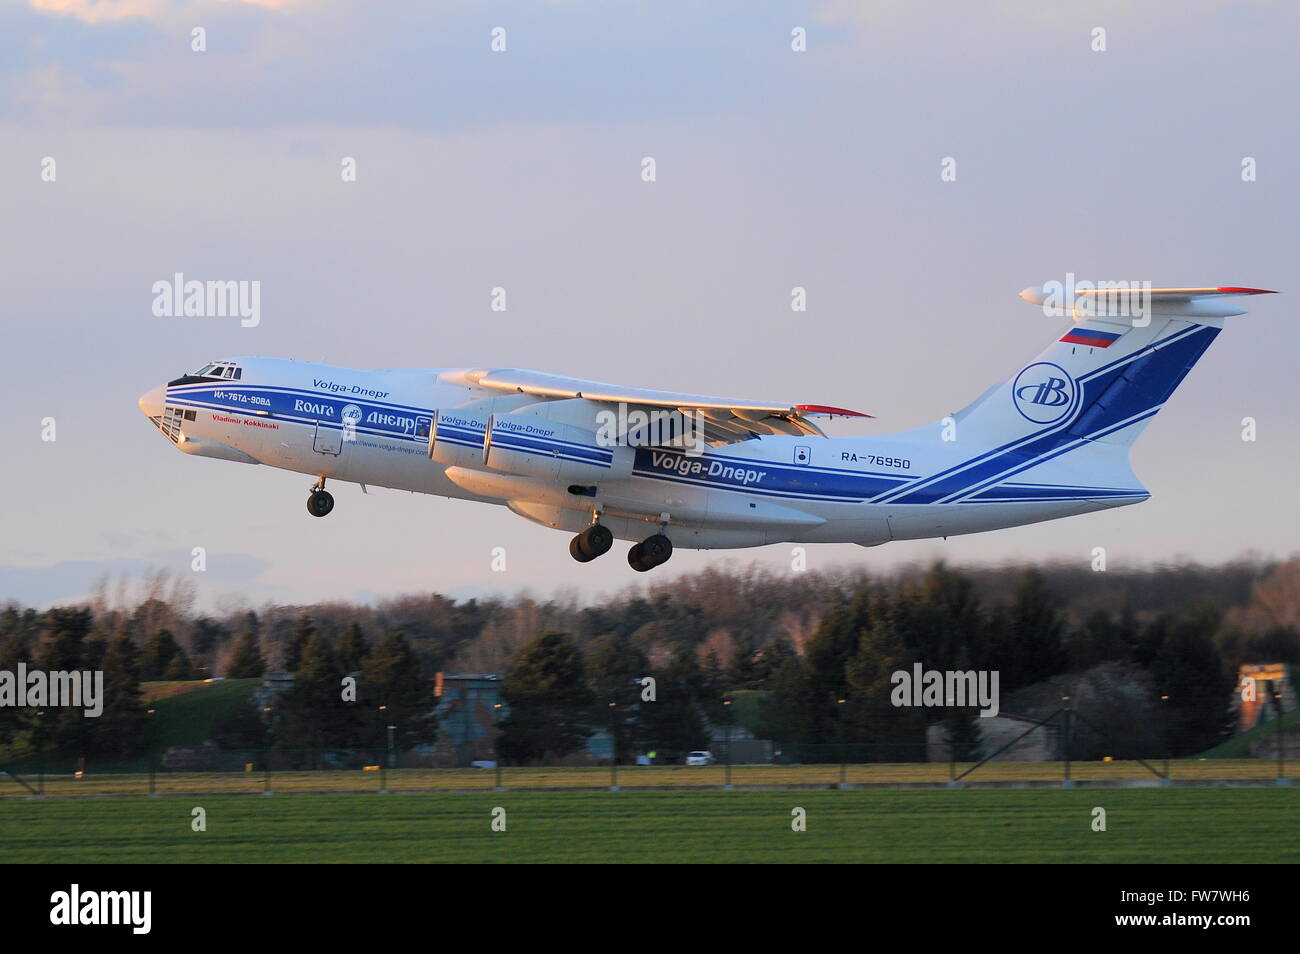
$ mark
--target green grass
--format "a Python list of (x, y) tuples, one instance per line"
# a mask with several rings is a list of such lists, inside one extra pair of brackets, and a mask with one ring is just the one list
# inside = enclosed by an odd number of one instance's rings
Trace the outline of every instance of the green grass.
[[(1277, 731), (1277, 723), (1272, 720), (1237, 735), (1215, 747), (1201, 754), (1201, 758), (1250, 758), (1250, 746), (1267, 735), (1275, 735)], [(1293, 734), (1300, 726), (1300, 708), (1283, 714), (1282, 723), (1284, 734)]]
[[(162, 746), (190, 746), (199, 745), (212, 736), (218, 722), (240, 704), (249, 699), (261, 680), (257, 678), (220, 681), (188, 691), (159, 698), (152, 704), (156, 711), (152, 718), (158, 720), (156, 730)], [(162, 687), (168, 684), (144, 684), (147, 690), (151, 685)]]
[[(0, 803), (0, 862), (184, 862), (188, 863), (343, 862), (1028, 862), (1085, 863), (1146, 862), (1251, 863), (1300, 861), (1300, 798), (1285, 789), (1203, 789), (890, 791), (529, 793), (247, 796), (11, 801)], [(207, 811), (207, 832), (191, 831), (191, 811), (198, 805)], [(490, 830), (491, 811), (498, 805), (506, 810), (507, 831)], [(1106, 809), (1108, 831), (1092, 832), (1093, 808)], [(806, 809), (807, 831), (791, 831), (791, 810)]]

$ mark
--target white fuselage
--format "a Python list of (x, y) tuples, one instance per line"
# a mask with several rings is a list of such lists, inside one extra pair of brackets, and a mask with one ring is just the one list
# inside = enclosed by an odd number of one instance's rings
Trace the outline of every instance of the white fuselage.
[(766, 436), (706, 449), (696, 456), (668, 449), (638, 448), (630, 475), (589, 486), (431, 460), (429, 435), (441, 411), (526, 415), (545, 401), (477, 387), (464, 371), (431, 369), (365, 371), (279, 359), (239, 359), (239, 380), (184, 377), (141, 398), (141, 407), (185, 453), (267, 465), (328, 479), (504, 505), (536, 523), (577, 533), (592, 524), (594, 512), (616, 537), (637, 541), (661, 529), (680, 548), (737, 548), (784, 542), (847, 542), (870, 546), (893, 540), (946, 536), (1014, 526), (1138, 502), (1147, 496), (1117, 449), (1111, 468), (1113, 479), (1097, 486), (1095, 459), (1086, 485), (1072, 472), (1067, 455), (1035, 463), (1006, 452), (993, 461), (930, 428), (873, 437)]

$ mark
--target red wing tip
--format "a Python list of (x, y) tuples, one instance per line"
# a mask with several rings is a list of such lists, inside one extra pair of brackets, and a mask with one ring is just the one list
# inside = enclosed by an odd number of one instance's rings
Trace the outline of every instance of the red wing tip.
[(822, 405), (796, 405), (795, 410), (811, 415), (825, 415), (868, 418), (874, 418), (870, 414), (837, 407)]
[(1228, 286), (1226, 287), (1218, 287), (1217, 292), (1227, 294), (1247, 294), (1251, 295), (1264, 294), (1276, 294), (1276, 291), (1255, 288)]

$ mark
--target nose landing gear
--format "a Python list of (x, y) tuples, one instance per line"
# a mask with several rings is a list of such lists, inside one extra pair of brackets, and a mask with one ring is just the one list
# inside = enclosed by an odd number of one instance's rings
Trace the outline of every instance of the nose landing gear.
[(331, 493), (324, 490), (324, 480), (322, 476), (310, 491), (307, 503), (307, 510), (313, 517), (323, 517), (328, 515), (334, 507), (334, 499)]

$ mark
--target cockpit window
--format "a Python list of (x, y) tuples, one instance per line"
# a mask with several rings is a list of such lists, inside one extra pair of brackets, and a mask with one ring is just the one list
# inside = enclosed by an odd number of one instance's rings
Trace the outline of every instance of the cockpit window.
[(233, 365), (219, 362), (207, 364), (193, 373), (192, 377), (214, 377), (228, 379), (240, 379), (242, 375), (242, 369)]

